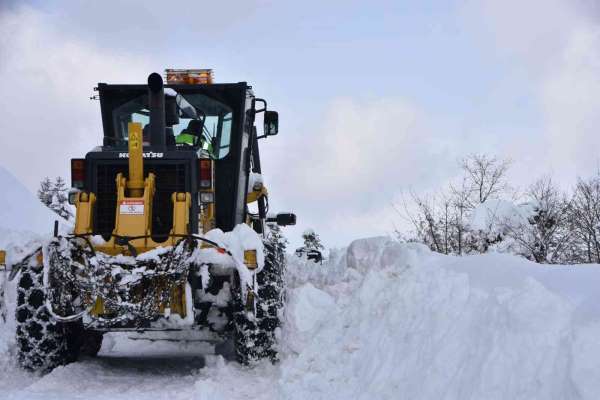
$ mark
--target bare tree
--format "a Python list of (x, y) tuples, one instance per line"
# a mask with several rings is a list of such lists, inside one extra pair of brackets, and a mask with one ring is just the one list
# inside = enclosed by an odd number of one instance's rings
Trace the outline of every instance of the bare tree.
[(590, 263), (600, 263), (600, 174), (587, 180), (579, 179), (574, 192), (569, 209), (569, 223), (574, 234), (576, 235), (581, 252), (582, 261)]
[[(569, 264), (584, 263), (600, 263), (600, 172), (588, 179), (579, 179), (572, 194), (568, 196), (548, 176), (538, 180), (518, 195), (527, 202), (516, 206), (517, 197), (507, 183), (507, 172), (511, 162), (486, 155), (475, 154), (462, 159), (459, 165), (463, 171), (462, 179), (436, 194), (424, 196), (410, 193), (409, 201), (403, 200), (403, 210), (396, 209), (400, 215), (412, 225), (413, 229), (408, 233), (397, 232), (400, 239), (424, 243), (432, 250), (440, 253), (457, 255), (486, 252), (490, 249), (517, 254), (536, 262)], [(473, 213), (494, 208), (499, 208), (486, 223)], [(493, 199), (510, 201), (488, 202)], [(471, 227), (471, 220), (479, 221)], [(487, 204), (482, 208), (478, 206), (483, 203)]]
[[(509, 165), (509, 161), (501, 161), (496, 158), (483, 155), (472, 155), (459, 162), (464, 174), (459, 184), (451, 184), (446, 190), (434, 195), (422, 196), (410, 193), (410, 207), (403, 198), (403, 211), (398, 213), (414, 226), (414, 237), (407, 239), (421, 242), (427, 245), (434, 251), (446, 254), (456, 254), (460, 255), (480, 250), (481, 246), (474, 242), (473, 235), (469, 235), (469, 228), (468, 223), (471, 214), (476, 206), (491, 198), (497, 197), (505, 191), (508, 186), (506, 182), (506, 173)], [(398, 232), (398, 236), (406, 240), (406, 236)]]
[(403, 198), (403, 210), (395, 210), (413, 226), (414, 230), (411, 236), (397, 231), (397, 236), (404, 241), (413, 241), (425, 244), (433, 251), (445, 254), (461, 254), (466, 226), (464, 212), (464, 208), (457, 207), (455, 198), (451, 194), (441, 193), (423, 196), (419, 196), (411, 192), (409, 201), (410, 205)]
[(453, 216), (453, 224), (456, 235), (455, 239), (456, 245), (456, 252), (458, 255), (462, 255), (465, 249), (465, 234), (468, 229), (468, 217), (472, 207), (470, 200), (470, 185), (464, 176), (459, 187), (452, 184), (449, 186), (451, 203)]
[(417, 240), (427, 245), (431, 250), (442, 253), (444, 252), (443, 245), (443, 239), (440, 235), (435, 206), (435, 196), (423, 197), (417, 196), (414, 192), (410, 192), (411, 201), (416, 209), (410, 210), (406, 202), (403, 199), (404, 214), (414, 227), (415, 233)]
[(516, 252), (526, 258), (539, 263), (554, 263), (567, 261), (565, 255), (572, 238), (571, 232), (568, 228), (567, 212), (569, 205), (564, 194), (559, 190), (550, 177), (544, 177), (531, 184), (526, 192), (529, 201), (525, 208), (529, 208), (531, 213), (527, 218), (505, 221), (500, 221), (507, 236), (518, 244)]
[(478, 204), (482, 203), (491, 198), (498, 196), (507, 190), (506, 174), (510, 165), (510, 160), (501, 160), (497, 158), (481, 154), (472, 154), (462, 160), (461, 166), (465, 174), (465, 179), (468, 185), (469, 193), (468, 199), (470, 207), (473, 208)]

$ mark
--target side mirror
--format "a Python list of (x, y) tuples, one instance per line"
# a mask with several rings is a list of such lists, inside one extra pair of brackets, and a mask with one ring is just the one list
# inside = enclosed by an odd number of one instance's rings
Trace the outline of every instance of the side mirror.
[(275, 223), (280, 226), (296, 225), (296, 215), (292, 213), (280, 213), (273, 217), (269, 217), (266, 221), (270, 223)]
[(264, 135), (267, 136), (277, 135), (278, 131), (278, 113), (275, 111), (265, 111), (264, 118)]

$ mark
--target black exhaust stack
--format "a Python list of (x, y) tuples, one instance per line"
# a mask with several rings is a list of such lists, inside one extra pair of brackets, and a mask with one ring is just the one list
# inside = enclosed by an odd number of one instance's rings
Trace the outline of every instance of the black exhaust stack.
[(151, 73), (148, 78), (148, 92), (150, 116), (150, 140), (151, 146), (162, 147), (163, 149), (166, 145), (166, 131), (164, 90), (162, 77), (157, 73)]

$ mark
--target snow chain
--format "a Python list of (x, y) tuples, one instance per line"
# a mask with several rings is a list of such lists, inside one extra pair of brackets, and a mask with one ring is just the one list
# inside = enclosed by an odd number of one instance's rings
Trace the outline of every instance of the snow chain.
[[(152, 259), (142, 260), (136, 259), (134, 263), (128, 262), (127, 258), (114, 257), (95, 253), (90, 245), (83, 247), (79, 238), (70, 238), (58, 237), (44, 247), (44, 285), (47, 295), (46, 305), (51, 315), (58, 321), (65, 322), (76, 320), (87, 314), (104, 325), (115, 326), (127, 321), (132, 321), (139, 326), (155, 317), (158, 313), (160, 304), (169, 304), (171, 289), (186, 284), (190, 266), (188, 260), (195, 247), (195, 241), (184, 239), (171, 250)], [(104, 307), (103, 316), (91, 316), (90, 312), (99, 299)], [(149, 284), (151, 280), (155, 283), (161, 281), (161, 285)]]
[[(169, 306), (173, 289), (186, 284), (191, 266), (190, 260), (198, 241), (206, 242), (220, 252), (229, 255), (237, 265), (243, 265), (230, 251), (207, 239), (193, 235), (183, 236), (179, 243), (167, 252), (143, 259), (137, 258), (132, 262), (130, 257), (110, 256), (100, 253), (95, 253), (92, 245), (87, 237), (58, 237), (42, 248), (44, 264), (43, 282), (46, 293), (46, 306), (49, 312), (57, 321), (66, 322), (77, 320), (86, 315), (108, 327), (132, 322), (139, 327), (156, 317), (159, 313), (160, 304)], [(241, 288), (243, 296), (248, 297), (247, 311), (255, 312), (256, 280), (253, 272), (250, 285)], [(99, 300), (105, 309), (102, 315), (94, 315), (90, 312)]]

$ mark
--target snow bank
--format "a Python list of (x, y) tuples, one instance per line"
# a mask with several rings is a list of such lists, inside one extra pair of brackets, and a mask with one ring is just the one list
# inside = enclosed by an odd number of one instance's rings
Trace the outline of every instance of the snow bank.
[[(60, 220), (63, 225), (66, 222), (46, 207), (30, 192), (6, 169), (0, 166), (0, 186), (2, 189), (2, 193), (0, 197), (0, 229), (14, 231), (33, 233), (37, 235), (51, 235), (52, 233), (55, 220)], [(2, 241), (10, 240), (10, 235), (0, 234), (0, 246), (2, 246)]]
[(308, 283), (296, 289), (291, 290), (289, 294), (289, 299), (287, 307), (287, 322), (288, 328), (285, 332), (289, 334), (286, 339), (290, 349), (296, 352), (301, 352), (303, 345), (308, 344), (313, 339), (312, 334), (315, 330), (319, 329), (329, 322), (330, 316), (337, 313), (337, 308), (334, 300), (332, 296)]
[[(309, 283), (293, 291), (292, 322), (285, 327), (313, 338), (308, 342), (287, 343), (291, 352), (282, 364), (280, 386), (284, 398), (369, 399), (405, 398), (416, 399), (535, 399), (596, 398), (600, 388), (600, 338), (600, 314), (585, 306), (600, 303), (600, 293), (596, 290), (600, 272), (600, 266), (566, 267), (540, 266), (512, 256), (492, 255), (459, 258), (433, 254), (421, 246), (394, 243), (388, 238), (372, 238), (351, 243), (347, 253), (347, 267), (358, 271), (350, 281), (324, 286), (323, 290), (335, 299), (337, 312), (329, 315), (325, 323), (314, 324), (311, 331), (301, 330), (297, 323), (299, 296), (306, 296), (306, 313), (314, 309), (315, 294)], [(294, 340), (294, 335), (288, 334), (288, 340)]]
[[(64, 220), (47, 208), (8, 171), (0, 165), (0, 186), (2, 190), (0, 197), (0, 249), (7, 251), (7, 264), (11, 265), (42, 246), (43, 240), (47, 239), (52, 233), (55, 219), (63, 222), (62, 232), (69, 227)], [(24, 384), (29, 384), (34, 381), (34, 377), (18, 368), (15, 355), (16, 345), (14, 334), (16, 329), (16, 324), (14, 312), (16, 305), (16, 279), (11, 282), (6, 282), (4, 302), (0, 303), (0, 307), (6, 308), (6, 320), (0, 319), (0, 394), (10, 389), (14, 389)]]

